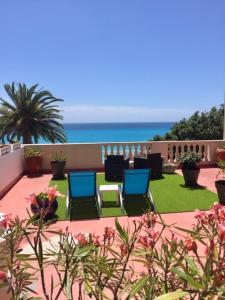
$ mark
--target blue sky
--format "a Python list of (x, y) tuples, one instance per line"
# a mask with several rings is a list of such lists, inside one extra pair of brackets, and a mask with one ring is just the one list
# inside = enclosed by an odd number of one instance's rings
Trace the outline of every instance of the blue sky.
[(65, 99), (62, 107), (66, 122), (176, 121), (198, 110), (206, 110), (223, 102), (225, 87), (225, 0), (191, 0), (107, 0), (0, 0), (1, 17), (0, 22), (0, 95), (6, 99), (2, 84), (14, 81), (30, 84), (37, 83), (49, 90), (56, 96)]

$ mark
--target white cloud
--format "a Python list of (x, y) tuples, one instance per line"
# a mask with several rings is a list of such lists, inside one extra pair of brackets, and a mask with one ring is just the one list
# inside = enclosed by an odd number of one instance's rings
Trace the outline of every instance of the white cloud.
[(187, 109), (171, 108), (153, 108), (147, 107), (125, 106), (109, 106), (87, 105), (73, 105), (71, 106), (66, 106), (62, 107), (64, 118), (64, 122), (71, 123), (79, 123), (112, 122), (157, 122), (174, 121), (178, 121), (184, 117), (188, 117), (194, 112)]

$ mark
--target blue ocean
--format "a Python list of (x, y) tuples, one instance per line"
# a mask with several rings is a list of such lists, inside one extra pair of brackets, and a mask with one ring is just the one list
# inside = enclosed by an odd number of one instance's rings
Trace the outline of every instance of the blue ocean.
[(64, 128), (66, 132), (67, 136), (67, 142), (70, 143), (107, 142), (138, 142), (151, 140), (156, 134), (162, 135), (169, 131), (174, 124), (173, 122), (149, 122), (147, 123), (95, 123), (91, 124), (91, 123), (80, 124), (76, 123), (70, 124), (64, 124)]

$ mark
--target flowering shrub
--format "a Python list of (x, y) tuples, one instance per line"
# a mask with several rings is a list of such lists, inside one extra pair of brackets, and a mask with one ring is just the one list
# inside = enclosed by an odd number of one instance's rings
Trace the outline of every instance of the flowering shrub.
[(42, 217), (45, 221), (46, 221), (54, 217), (54, 214), (58, 207), (58, 203), (56, 201), (58, 196), (64, 196), (57, 190), (57, 186), (53, 186), (48, 188), (45, 192), (42, 192), (37, 195), (33, 193), (27, 199), (29, 203), (30, 201), (32, 213), (33, 212), (39, 219), (41, 215)]
[[(192, 228), (188, 230), (166, 225), (160, 215), (148, 212), (124, 229), (116, 218), (115, 223), (115, 228), (105, 227), (103, 234), (80, 232), (72, 235), (66, 228), (65, 232), (50, 230), (47, 224), (40, 221), (36, 227), (31, 224), (30, 220), (22, 221), (17, 219), (9, 221), (10, 229), (4, 237), (10, 254), (7, 263), (9, 275), (0, 270), (0, 285), (9, 287), (13, 299), (20, 299), (25, 292), (31, 292), (30, 285), (35, 273), (39, 270), (44, 299), (58, 299), (62, 293), (66, 299), (85, 299), (84, 295), (88, 296), (93, 299), (161, 299), (161, 295), (167, 299), (224, 299), (225, 291), (225, 207), (217, 203), (207, 212), (196, 212), (196, 221)], [(58, 238), (57, 246), (48, 247), (44, 252), (43, 247), (43, 242), (50, 232), (56, 234)], [(33, 255), (21, 254), (21, 242), (25, 239), (33, 250)], [(51, 264), (51, 284), (47, 286), (46, 279), (49, 275), (48, 268)], [(36, 257), (35, 267), (33, 261)]]
[(201, 158), (198, 153), (192, 152), (186, 152), (182, 154), (178, 157), (178, 159), (181, 163), (181, 167), (184, 169), (188, 169), (193, 170), (191, 169), (196, 169), (197, 167), (196, 163), (201, 161)]

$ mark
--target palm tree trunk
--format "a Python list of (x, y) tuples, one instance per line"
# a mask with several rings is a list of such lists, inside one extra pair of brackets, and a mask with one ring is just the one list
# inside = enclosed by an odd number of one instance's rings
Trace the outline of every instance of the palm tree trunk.
[(32, 144), (32, 139), (30, 134), (24, 134), (23, 137), (23, 144)]

